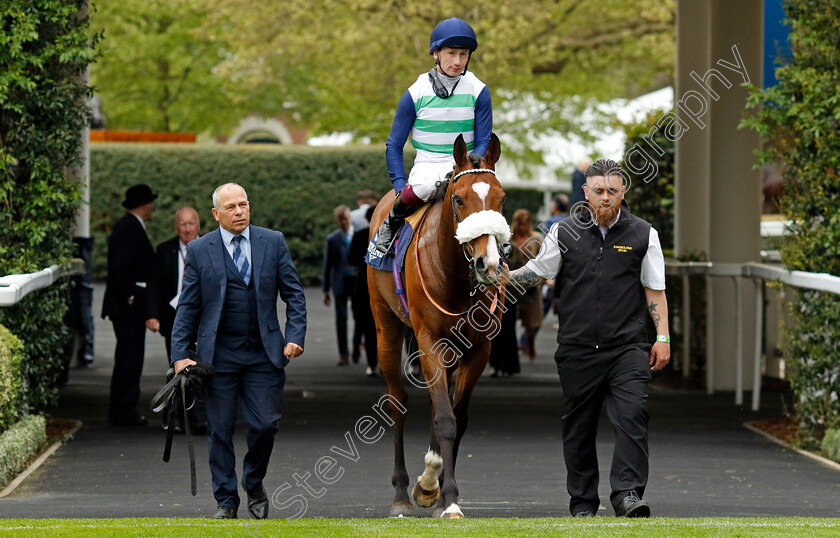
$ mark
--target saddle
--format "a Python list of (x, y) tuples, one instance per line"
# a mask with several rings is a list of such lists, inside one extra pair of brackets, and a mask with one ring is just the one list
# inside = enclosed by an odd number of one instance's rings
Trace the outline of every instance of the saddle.
[(166, 426), (166, 438), (163, 458), (163, 462), (169, 462), (175, 426), (176, 416), (179, 412), (183, 412), (184, 425), (188, 446), (191, 480), (191, 494), (196, 497), (196, 477), (194, 447), (189, 418), (187, 412), (194, 406), (197, 401), (204, 401), (214, 370), (212, 365), (198, 361), (191, 350), (191, 359), (197, 360), (197, 364), (188, 366), (176, 374), (173, 367), (167, 371), (167, 383), (154, 397), (151, 402), (152, 411), (156, 413), (162, 412), (163, 419)]

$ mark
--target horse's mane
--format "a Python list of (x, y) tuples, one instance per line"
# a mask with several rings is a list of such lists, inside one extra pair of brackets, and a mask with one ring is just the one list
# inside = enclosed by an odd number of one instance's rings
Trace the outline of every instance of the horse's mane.
[(481, 166), (481, 162), (482, 156), (478, 154), (474, 153), (469, 153), (468, 157), (471, 162), (473, 168), (480, 168)]

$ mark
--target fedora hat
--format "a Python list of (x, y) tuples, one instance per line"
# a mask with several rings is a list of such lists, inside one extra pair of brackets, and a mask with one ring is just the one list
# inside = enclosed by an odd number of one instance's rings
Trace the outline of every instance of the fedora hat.
[(138, 184), (127, 189), (125, 196), (126, 199), (122, 202), (122, 206), (130, 210), (141, 206), (151, 202), (158, 198), (158, 194), (152, 192), (151, 188), (145, 184)]

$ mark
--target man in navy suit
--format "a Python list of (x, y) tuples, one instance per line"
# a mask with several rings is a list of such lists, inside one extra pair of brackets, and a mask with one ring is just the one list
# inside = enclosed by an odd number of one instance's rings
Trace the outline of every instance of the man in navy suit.
[[(248, 498), (248, 510), (252, 517), (262, 519), (268, 516), (268, 500), (263, 483), (282, 411), (286, 364), (303, 352), (306, 324), (305, 297), (282, 233), (250, 225), (250, 207), (245, 189), (234, 183), (227, 183), (214, 190), (212, 214), (221, 227), (188, 244), (186, 267), (171, 339), (173, 365), (177, 371), (196, 363), (188, 358), (190, 344), (196, 341), (199, 360), (213, 364), (215, 370), (205, 404), (208, 423), (208, 448), (214, 495), (218, 506), (214, 519), (236, 518), (240, 500), (237, 489), (233, 437), (236, 420), (236, 403), (240, 399), (243, 416), (248, 423), (247, 452), (244, 458), (242, 484)], [(285, 334), (281, 331), (276, 307), (278, 294), (286, 304)]]
[[(330, 306), (330, 290), (332, 289), (335, 301), (336, 332), (339, 351), (338, 367), (349, 364), (349, 358), (347, 336), (347, 301), (351, 300), (356, 280), (356, 268), (348, 262), (351, 241), (355, 231), (351, 221), (351, 213), (349, 207), (345, 205), (338, 205), (333, 211), (334, 218), (339, 227), (328, 235), (326, 239), (323, 266), (323, 277), (322, 281), (323, 301), (326, 306)], [(362, 335), (361, 328), (357, 321), (355, 325), (353, 341), (353, 362), (358, 362), (360, 355), (359, 349)]]

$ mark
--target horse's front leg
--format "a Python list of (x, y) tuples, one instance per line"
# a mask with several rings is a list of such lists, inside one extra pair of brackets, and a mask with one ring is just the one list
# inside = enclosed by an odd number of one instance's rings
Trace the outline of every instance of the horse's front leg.
[[(469, 403), (473, 389), (486, 366), (489, 355), (489, 345), (485, 350), (479, 349), (469, 362), (461, 364), (458, 369), (455, 388), (452, 397), (452, 408), (456, 423), (456, 435), (453, 445), (453, 474), (457, 459), (460, 443), (467, 428)], [(450, 505), (446, 503), (446, 499), (442, 496), (436, 505), (433, 513), (433, 517), (443, 517)], [(446, 468), (441, 476), (440, 481), (442, 485), (446, 480)]]
[[(437, 358), (432, 355), (422, 355), (422, 362), (424, 375), (427, 380), (438, 379), (428, 387), (432, 404), (433, 426), (433, 431), (439, 447), (443, 466), (443, 473), (440, 485), (440, 495), (437, 503), (446, 507), (439, 516), (443, 518), (462, 518), (463, 514), (458, 505), (458, 490), (454, 475), (454, 448), (457, 435), (457, 425), (449, 395), (446, 376), (439, 373), (442, 366), (438, 364)], [(421, 343), (421, 350), (430, 349)]]
[[(430, 507), (436, 503), (440, 497), (440, 486), (439, 477), (443, 462), (440, 448), (434, 426), (434, 412), (430, 428), (431, 433), (430, 438), (429, 447), (424, 457), (424, 470), (415, 483), (412, 494), (416, 504), (421, 507)], [(446, 387), (451, 386), (451, 370), (446, 370)]]

